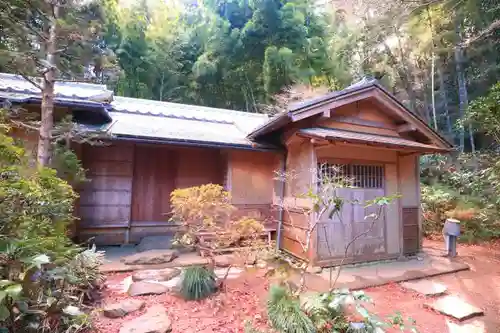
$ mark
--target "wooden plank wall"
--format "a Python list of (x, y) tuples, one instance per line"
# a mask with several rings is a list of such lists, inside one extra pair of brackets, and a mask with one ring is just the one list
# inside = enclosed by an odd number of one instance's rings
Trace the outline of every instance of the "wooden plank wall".
[(90, 237), (95, 237), (94, 241), (99, 244), (125, 243), (126, 239), (126, 228), (130, 219), (132, 188), (133, 156), (133, 146), (125, 144), (116, 144), (112, 146), (102, 146), (96, 147), (84, 146), (82, 151), (83, 165), (88, 170), (87, 175), (90, 181), (84, 185), (80, 194), (79, 211), (81, 220), (79, 224), (79, 237), (81, 241), (85, 241)]
[(95, 147), (85, 146), (82, 150), (83, 165), (88, 171), (87, 175), (90, 180), (81, 190), (79, 208), (81, 220), (78, 229), (79, 239), (83, 242), (93, 237), (96, 244), (107, 245), (129, 243), (137, 243), (146, 235), (172, 234), (177, 230), (177, 226), (169, 221), (170, 205), (170, 194), (176, 188), (182, 188), (210, 183), (222, 184), (226, 168), (226, 160), (218, 149), (183, 148), (164, 145), (147, 145), (117, 142), (110, 146)]

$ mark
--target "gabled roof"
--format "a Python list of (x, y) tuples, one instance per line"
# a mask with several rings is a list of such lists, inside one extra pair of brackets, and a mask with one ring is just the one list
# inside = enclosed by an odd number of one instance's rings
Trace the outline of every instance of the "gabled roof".
[(415, 141), (397, 137), (378, 134), (373, 134), (329, 128), (315, 127), (317, 128), (312, 128), (300, 129), (297, 135), (312, 138), (318, 138), (333, 141), (357, 144), (361, 144), (393, 148), (407, 148), (418, 151), (431, 153), (434, 152), (445, 152), (449, 150), (436, 147), (435, 146), (421, 143)]
[(280, 129), (294, 122), (320, 114), (330, 113), (330, 110), (348, 104), (367, 98), (372, 98), (376, 99), (393, 112), (406, 121), (413, 125), (440, 148), (450, 150), (453, 146), (444, 138), (408, 109), (393, 95), (380, 85), (377, 80), (372, 80), (364, 79), (340, 91), (336, 91), (322, 96), (298, 103), (292, 104), (287, 111), (276, 116), (268, 122), (249, 134), (250, 139), (256, 140), (265, 135)]

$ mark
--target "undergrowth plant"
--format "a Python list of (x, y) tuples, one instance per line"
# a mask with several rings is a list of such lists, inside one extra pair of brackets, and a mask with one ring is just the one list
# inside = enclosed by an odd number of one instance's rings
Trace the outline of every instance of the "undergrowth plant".
[(187, 300), (198, 300), (203, 299), (208, 297), (217, 291), (217, 280), (216, 276), (212, 270), (207, 268), (203, 266), (192, 266), (194, 267), (189, 267), (184, 270), (180, 288), (180, 293), (183, 298)]
[(10, 332), (78, 332), (89, 328), (90, 321), (86, 304), (93, 295), (92, 291), (99, 287), (104, 278), (98, 270), (103, 256), (92, 248), (85, 251), (72, 243), (68, 236), (68, 229), (74, 221), (73, 213), (74, 201), (77, 195), (66, 181), (58, 177), (56, 170), (48, 168), (34, 166), (22, 146), (8, 135), (10, 128), (0, 121), (0, 322), (0, 327)]
[(424, 217), (423, 230), (426, 236), (435, 235), (441, 236), (445, 219), (451, 217), (461, 221), (462, 236), (458, 240), (468, 242), (475, 242), (500, 237), (500, 177), (500, 166), (498, 153), (493, 151), (473, 154), (462, 153), (457, 156), (430, 156), (421, 159), (421, 196), (423, 216)]

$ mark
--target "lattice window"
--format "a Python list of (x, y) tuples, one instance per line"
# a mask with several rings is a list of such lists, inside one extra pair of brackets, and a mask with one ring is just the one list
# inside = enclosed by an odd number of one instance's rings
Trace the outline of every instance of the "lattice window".
[(361, 188), (384, 188), (384, 170), (383, 166), (377, 165), (345, 164), (318, 163), (318, 185), (324, 184), (326, 182), (334, 183), (339, 185), (350, 186)]

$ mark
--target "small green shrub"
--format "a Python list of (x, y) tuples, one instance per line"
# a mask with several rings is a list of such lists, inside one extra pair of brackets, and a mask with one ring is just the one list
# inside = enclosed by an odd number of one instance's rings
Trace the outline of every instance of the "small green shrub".
[(312, 321), (305, 312), (301, 309), (299, 300), (291, 295), (290, 291), (285, 286), (273, 285), (270, 290), (269, 298), (267, 304), (267, 308), (268, 316), (273, 328), (279, 332), (300, 333), (312, 333), (316, 332), (316, 327)]
[(195, 266), (185, 269), (184, 274), (181, 285), (180, 293), (183, 298), (187, 300), (199, 300), (207, 297), (211, 295), (217, 291), (217, 279), (213, 271), (209, 269), (202, 266)]

